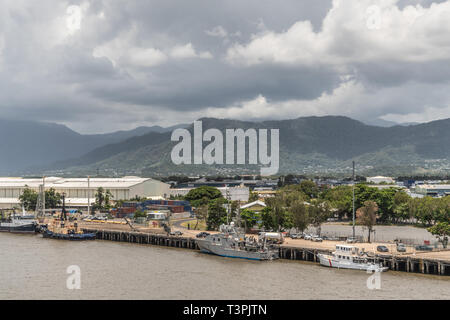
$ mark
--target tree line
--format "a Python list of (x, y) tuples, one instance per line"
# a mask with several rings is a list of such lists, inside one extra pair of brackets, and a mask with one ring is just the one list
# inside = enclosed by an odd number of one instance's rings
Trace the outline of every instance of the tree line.
[[(276, 196), (265, 200), (267, 206), (260, 212), (255, 212), (245, 209), (240, 211), (241, 222), (248, 228), (256, 226), (269, 230), (280, 231), (294, 228), (302, 232), (310, 226), (315, 227), (319, 235), (322, 224), (330, 218), (335, 217), (343, 220), (352, 218), (353, 211), (352, 186), (338, 186), (333, 188), (316, 185), (313, 181), (305, 180), (298, 184), (288, 185), (278, 188)], [(450, 215), (450, 196), (442, 198), (433, 198), (428, 196), (421, 198), (412, 198), (406, 192), (394, 187), (378, 189), (364, 184), (356, 184), (355, 190), (356, 223), (367, 227), (369, 240), (375, 224), (389, 224), (410, 223), (426, 227), (444, 243), (448, 242)], [(227, 212), (226, 205), (230, 205), (230, 213), (228, 219), (235, 217), (238, 211), (238, 204), (234, 202), (228, 202), (215, 187), (203, 186), (192, 190), (185, 197), (196, 209), (196, 213), (199, 220), (205, 220), (208, 230), (215, 230), (223, 223), (227, 221)], [(251, 200), (255, 200), (255, 194), (251, 193)]]
[[(92, 206), (93, 210), (108, 210), (112, 208), (111, 200), (114, 198), (110, 190), (106, 190), (100, 186), (96, 191), (95, 196), (95, 202)], [(36, 210), (37, 203), (38, 199), (38, 192), (26, 186), (23, 191), (19, 198), (20, 204), (28, 211), (32, 211)], [(55, 188), (51, 188), (45, 191), (45, 207), (48, 209), (54, 209), (60, 207), (62, 204), (62, 197), (61, 193), (56, 192)]]

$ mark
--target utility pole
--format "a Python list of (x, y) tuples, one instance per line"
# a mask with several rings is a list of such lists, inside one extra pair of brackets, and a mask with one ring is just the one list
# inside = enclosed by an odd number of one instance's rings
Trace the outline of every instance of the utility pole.
[(231, 199), (228, 187), (228, 185), (226, 185), (226, 198), (228, 203), (227, 204), (227, 225), (229, 225), (229, 216), (231, 216), (231, 206), (230, 199)]
[(355, 161), (352, 161), (353, 172), (352, 177), (352, 188), (353, 198), (352, 196), (353, 203), (352, 207), (353, 215), (353, 221), (352, 232), (353, 240), (355, 237)]
[(90, 176), (88, 176), (87, 179), (88, 191), (87, 189), (88, 201), (88, 216), (90, 216)]

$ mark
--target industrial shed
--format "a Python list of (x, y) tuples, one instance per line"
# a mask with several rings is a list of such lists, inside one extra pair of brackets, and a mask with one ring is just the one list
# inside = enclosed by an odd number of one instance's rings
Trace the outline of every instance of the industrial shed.
[(101, 187), (111, 192), (113, 196), (113, 200), (127, 200), (136, 196), (143, 197), (168, 197), (170, 185), (150, 178), (133, 177), (113, 178), (88, 178), (69, 178), (54, 177), (38, 178), (20, 178), (0, 177), (0, 207), (5, 208), (10, 208), (18, 205), (20, 196), (25, 188), (28, 187), (38, 192), (40, 185), (45, 184), (46, 191), (53, 187), (59, 193), (66, 193), (66, 203), (71, 206), (88, 206), (88, 198), (92, 204), (95, 200), (95, 194), (98, 188)]

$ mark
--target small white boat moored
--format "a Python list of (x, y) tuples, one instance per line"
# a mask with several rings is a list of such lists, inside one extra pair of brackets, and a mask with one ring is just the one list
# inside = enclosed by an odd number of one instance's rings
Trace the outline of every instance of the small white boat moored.
[(344, 245), (336, 245), (336, 251), (330, 255), (324, 254), (317, 254), (321, 265), (329, 267), (349, 269), (361, 270), (377, 272), (383, 272), (388, 270), (388, 267), (385, 267), (378, 263), (370, 262), (367, 257), (365, 253), (359, 252), (359, 248), (354, 246)]

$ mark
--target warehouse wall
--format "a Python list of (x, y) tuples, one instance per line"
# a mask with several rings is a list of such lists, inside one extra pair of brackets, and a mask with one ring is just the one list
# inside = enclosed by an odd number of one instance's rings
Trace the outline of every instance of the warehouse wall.
[(141, 197), (160, 196), (165, 197), (169, 197), (170, 193), (170, 185), (153, 179), (149, 179), (149, 180), (134, 186), (130, 188), (129, 196), (132, 198), (137, 195)]

